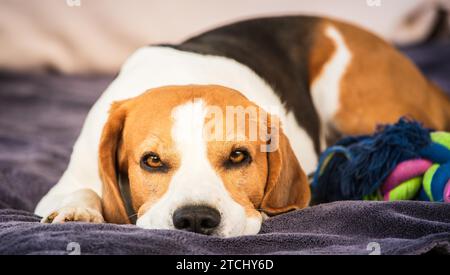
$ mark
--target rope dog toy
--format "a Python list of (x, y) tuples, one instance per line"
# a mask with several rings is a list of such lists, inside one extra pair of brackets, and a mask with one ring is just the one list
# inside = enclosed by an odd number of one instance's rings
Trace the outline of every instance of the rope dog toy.
[(402, 118), (396, 124), (380, 126), (373, 135), (369, 135), (344, 138), (328, 149), (322, 154), (311, 185), (314, 203), (319, 203), (340, 200), (382, 200), (386, 201), (403, 200), (420, 200), (442, 202), (450, 202), (450, 133), (446, 132), (433, 131), (425, 128), (418, 122)]

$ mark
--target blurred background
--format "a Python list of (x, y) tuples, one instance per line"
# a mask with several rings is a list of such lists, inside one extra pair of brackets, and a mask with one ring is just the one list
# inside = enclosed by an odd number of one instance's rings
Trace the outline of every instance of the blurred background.
[(54, 71), (66, 73), (115, 73), (128, 55), (138, 47), (154, 43), (178, 43), (191, 36), (217, 26), (243, 19), (272, 15), (303, 14), (329, 16), (358, 24), (399, 45), (408, 45), (420, 43), (429, 39), (448, 35), (448, 20), (442, 19), (448, 15), (444, 11), (450, 9), (450, 0), (260, 0), (95, 0), (0, 0), (0, 69), (16, 71)]

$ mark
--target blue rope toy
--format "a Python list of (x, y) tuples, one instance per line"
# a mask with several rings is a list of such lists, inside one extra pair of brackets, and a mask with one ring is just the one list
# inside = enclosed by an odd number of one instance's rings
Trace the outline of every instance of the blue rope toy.
[(408, 199), (444, 202), (450, 202), (450, 133), (433, 131), (425, 128), (418, 122), (402, 118), (396, 124), (380, 126), (373, 135), (346, 137), (322, 153), (311, 185), (314, 203), (320, 203), (341, 200), (391, 200)]

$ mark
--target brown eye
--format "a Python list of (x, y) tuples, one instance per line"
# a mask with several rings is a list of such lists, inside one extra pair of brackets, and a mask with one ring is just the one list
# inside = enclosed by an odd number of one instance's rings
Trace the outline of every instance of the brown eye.
[(148, 153), (141, 158), (141, 167), (147, 170), (152, 171), (157, 171), (162, 170), (166, 167), (160, 158), (156, 153)]
[(229, 163), (234, 165), (244, 163), (249, 161), (250, 159), (249, 155), (247, 151), (243, 149), (237, 149), (233, 151), (232, 151), (229, 157)]
[(155, 155), (151, 155), (147, 158), (146, 163), (147, 165), (154, 168), (161, 167), (162, 165), (162, 163), (159, 157), (160, 156)]

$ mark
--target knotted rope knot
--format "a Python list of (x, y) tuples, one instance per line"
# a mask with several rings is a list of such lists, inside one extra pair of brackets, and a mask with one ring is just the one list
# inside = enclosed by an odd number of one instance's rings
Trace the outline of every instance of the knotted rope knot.
[(312, 184), (313, 198), (315, 202), (356, 199), (393, 201), (394, 200), (421, 200), (443, 202), (450, 202), (450, 133), (446, 132), (432, 131), (423, 127), (420, 123), (403, 118), (395, 124), (381, 126), (375, 134), (368, 136), (347, 137), (338, 142), (335, 146), (330, 147), (321, 154), (317, 170), (314, 175)]

